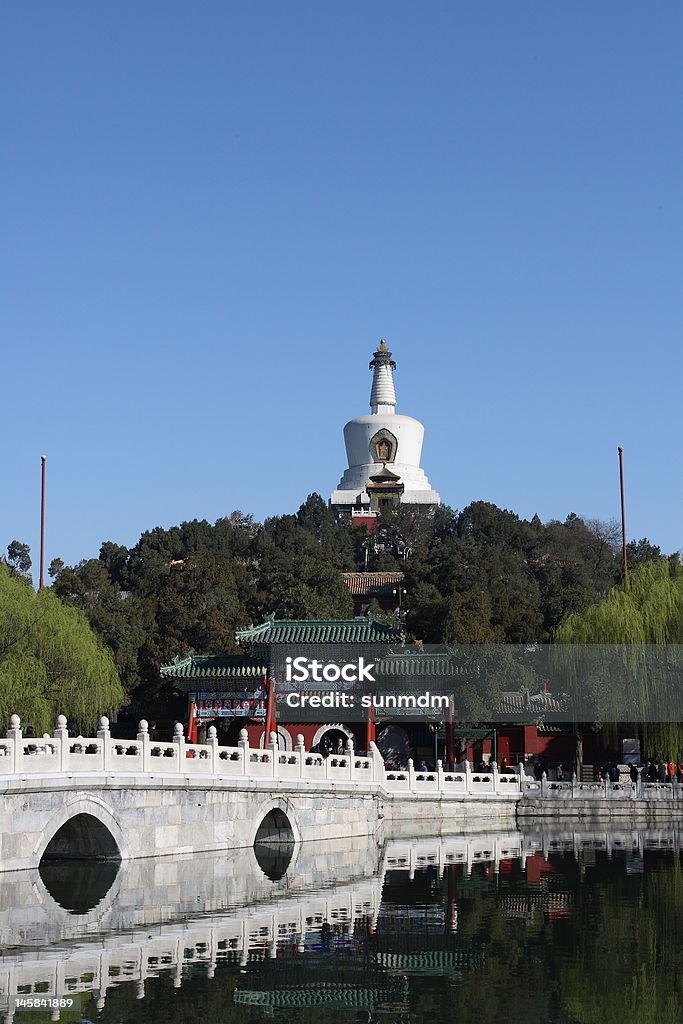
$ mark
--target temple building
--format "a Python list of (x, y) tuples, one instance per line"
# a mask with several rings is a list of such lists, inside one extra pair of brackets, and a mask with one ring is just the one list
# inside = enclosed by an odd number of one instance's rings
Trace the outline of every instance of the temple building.
[(345, 425), (344, 434), (348, 465), (329, 503), (341, 513), (362, 519), (373, 519), (384, 509), (402, 505), (440, 505), (440, 496), (432, 488), (420, 464), (424, 432), (424, 427), (419, 421), (396, 412), (397, 402), (393, 374), (396, 364), (385, 342), (382, 338), (369, 366), (373, 373), (370, 401), (371, 414), (356, 417)]

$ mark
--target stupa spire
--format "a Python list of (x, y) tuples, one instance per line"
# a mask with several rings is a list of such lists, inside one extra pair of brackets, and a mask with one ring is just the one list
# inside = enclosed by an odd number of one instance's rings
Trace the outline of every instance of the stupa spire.
[(370, 406), (373, 414), (386, 413), (394, 413), (397, 402), (393, 374), (396, 364), (392, 357), (385, 340), (381, 339), (379, 345), (369, 366), (373, 371), (373, 379), (370, 398)]

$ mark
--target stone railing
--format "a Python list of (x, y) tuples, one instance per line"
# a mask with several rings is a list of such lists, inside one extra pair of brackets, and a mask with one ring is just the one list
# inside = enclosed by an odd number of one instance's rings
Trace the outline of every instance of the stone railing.
[(465, 762), (461, 770), (451, 771), (445, 768), (441, 761), (437, 761), (437, 768), (432, 771), (416, 770), (412, 758), (405, 769), (390, 770), (385, 768), (384, 786), (389, 792), (428, 795), (438, 793), (444, 795), (485, 797), (496, 796), (512, 796), (518, 799), (520, 795), (520, 771), (500, 772), (494, 763), (490, 772), (473, 771), (469, 762)]
[(175, 774), (189, 777), (212, 776), (329, 782), (379, 783), (388, 794), (463, 796), (482, 798), (506, 796), (520, 799), (520, 772), (499, 772), (494, 764), (490, 772), (476, 772), (467, 762), (461, 771), (448, 771), (439, 760), (434, 771), (417, 771), (411, 759), (405, 769), (391, 771), (386, 769), (378, 749), (373, 742), (367, 755), (358, 755), (349, 739), (343, 753), (325, 756), (305, 750), (303, 736), (297, 736), (295, 748), (290, 751), (279, 749), (276, 733), (271, 733), (267, 748), (250, 748), (246, 730), (241, 730), (237, 747), (219, 745), (215, 727), (209, 727), (206, 744), (187, 744), (181, 723), (176, 723), (172, 741), (160, 741), (150, 738), (147, 721), (141, 720), (135, 741), (111, 737), (108, 718), (102, 718), (96, 737), (70, 736), (64, 715), (58, 716), (53, 736), (46, 734), (41, 738), (23, 735), (20, 719), (14, 715), (5, 739), (0, 739), (0, 776), (18, 776), (24, 778), (40, 775), (95, 773)]
[(69, 736), (66, 718), (58, 715), (53, 735), (46, 734), (41, 738), (23, 735), (19, 716), (13, 715), (5, 738), (0, 738), (0, 777), (85, 773), (177, 774), (186, 777), (205, 776), (292, 779), (326, 782), (379, 783), (388, 794), (463, 796), (485, 799), (495, 797), (566, 800), (587, 798), (669, 800), (683, 799), (683, 785), (645, 782), (579, 782), (576, 777), (566, 781), (549, 781), (544, 773), (540, 781), (526, 775), (522, 764), (515, 770), (500, 771), (494, 763), (489, 771), (475, 771), (467, 761), (455, 771), (445, 769), (441, 761), (430, 771), (416, 769), (411, 759), (405, 769), (387, 769), (374, 742), (366, 756), (357, 754), (350, 739), (343, 753), (325, 756), (305, 750), (303, 735), (298, 735), (294, 750), (280, 750), (274, 731), (266, 748), (251, 748), (243, 728), (236, 747), (219, 745), (215, 727), (209, 727), (206, 744), (187, 744), (181, 723), (177, 723), (171, 741), (160, 741), (150, 738), (147, 721), (140, 721), (136, 740), (112, 738), (107, 717), (101, 718), (96, 737)]
[(676, 783), (656, 783), (643, 780), (640, 774), (637, 782), (628, 779), (613, 782), (608, 778), (602, 781), (584, 782), (578, 780), (575, 774), (569, 781), (550, 781), (544, 772), (540, 780), (521, 775), (523, 796), (536, 800), (541, 799), (576, 800), (593, 799), (626, 800), (644, 799), (649, 800), (683, 800), (683, 785)]
[(207, 742), (203, 744), (186, 743), (181, 723), (176, 723), (172, 741), (160, 741), (150, 738), (147, 721), (141, 720), (135, 741), (111, 737), (108, 718), (102, 717), (96, 738), (70, 737), (65, 716), (58, 716), (53, 736), (45, 734), (42, 738), (23, 736), (19, 716), (13, 715), (5, 738), (0, 740), (0, 776), (66, 773), (126, 773), (175, 774), (186, 776), (221, 776), (338, 781), (372, 782), (383, 779), (383, 761), (374, 743), (367, 757), (357, 755), (350, 740), (343, 754), (324, 757), (305, 751), (303, 736), (299, 735), (293, 752), (278, 749), (276, 733), (271, 733), (267, 748), (250, 748), (246, 730), (241, 730), (237, 747), (219, 745), (215, 727), (209, 727)]

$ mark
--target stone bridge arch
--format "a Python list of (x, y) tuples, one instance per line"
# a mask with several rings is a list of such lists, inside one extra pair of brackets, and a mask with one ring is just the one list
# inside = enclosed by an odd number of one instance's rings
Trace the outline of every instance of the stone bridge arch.
[(297, 819), (297, 813), (293, 801), (285, 797), (277, 796), (266, 800), (259, 807), (250, 834), (248, 846), (253, 847), (260, 828), (264, 820), (274, 811), (281, 811), (287, 819), (292, 833), (294, 846), (297, 850), (303, 840)]
[[(88, 819), (92, 819), (105, 829), (111, 841), (107, 841), (107, 848), (102, 851), (104, 855), (109, 855), (113, 859), (126, 860), (130, 857), (129, 845), (119, 823), (109, 807), (102, 799), (93, 795), (82, 795), (68, 802), (49, 819), (34, 847), (32, 854), (33, 866), (38, 867), (51, 842), (63, 827), (77, 818), (83, 818), (79, 823), (80, 829), (88, 829)], [(85, 850), (84, 855), (91, 851)]]

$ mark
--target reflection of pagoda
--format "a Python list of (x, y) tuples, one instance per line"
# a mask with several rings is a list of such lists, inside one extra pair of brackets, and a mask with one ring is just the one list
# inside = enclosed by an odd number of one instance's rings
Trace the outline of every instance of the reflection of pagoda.
[(396, 413), (397, 402), (393, 374), (396, 365), (386, 344), (382, 339), (369, 366), (374, 371), (370, 400), (371, 413), (351, 420), (343, 429), (349, 466), (330, 500), (332, 506), (354, 517), (375, 517), (382, 509), (395, 507), (400, 504), (439, 505), (440, 500), (420, 466), (424, 427), (418, 420)]

